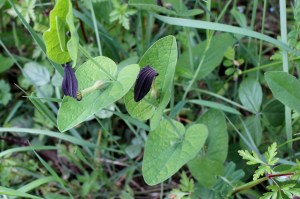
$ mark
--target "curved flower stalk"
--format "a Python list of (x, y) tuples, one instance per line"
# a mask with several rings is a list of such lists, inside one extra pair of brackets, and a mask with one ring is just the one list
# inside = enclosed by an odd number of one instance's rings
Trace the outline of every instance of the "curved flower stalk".
[(137, 102), (139, 101), (150, 91), (153, 80), (154, 82), (155, 77), (159, 75), (150, 65), (147, 66), (141, 69), (137, 78), (136, 83), (134, 89), (134, 98), (135, 102)]

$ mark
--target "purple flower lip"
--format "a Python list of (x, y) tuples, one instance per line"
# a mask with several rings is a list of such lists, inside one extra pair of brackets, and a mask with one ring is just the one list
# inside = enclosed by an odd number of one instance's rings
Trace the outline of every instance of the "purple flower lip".
[(139, 102), (142, 98), (143, 99), (146, 94), (150, 91), (153, 80), (154, 82), (155, 77), (159, 75), (150, 65), (147, 66), (141, 69), (137, 78), (134, 89), (134, 98), (135, 102)]
[(65, 63), (67, 64), (64, 64), (64, 75), (62, 83), (62, 90), (64, 94), (64, 95), (72, 97), (76, 99), (79, 99), (77, 98), (78, 88), (78, 84), (77, 79), (76, 77), (73, 69), (69, 63)]

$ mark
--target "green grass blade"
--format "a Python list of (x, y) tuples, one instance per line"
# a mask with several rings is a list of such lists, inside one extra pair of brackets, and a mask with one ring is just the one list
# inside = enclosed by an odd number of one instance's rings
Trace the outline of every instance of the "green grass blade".
[(24, 128), (17, 128), (11, 127), (13, 128), (0, 128), (0, 132), (11, 132), (26, 133), (36, 135), (45, 135), (51, 137), (57, 138), (65, 141), (70, 142), (74, 144), (88, 147), (92, 147), (92, 148), (96, 147), (96, 145), (92, 143), (88, 142), (84, 140), (79, 139), (72, 136), (47, 130), (32, 129)]
[(231, 33), (238, 34), (255, 38), (268, 42), (276, 46), (294, 54), (300, 56), (300, 52), (296, 51), (292, 49), (284, 43), (269, 36), (250, 30), (247, 29), (234, 26), (223, 24), (198, 20), (187, 19), (171, 17), (159, 15), (155, 14), (154, 16), (161, 21), (171, 25), (175, 25), (185, 27), (197, 28), (202, 29), (206, 29), (225, 32)]
[(50, 177), (46, 177), (40, 178), (29, 183), (23, 186), (16, 191), (27, 192), (28, 192), (44, 184), (51, 182), (56, 181), (54, 177), (52, 176), (48, 176)]
[(10, 154), (18, 152), (31, 151), (34, 149), (35, 150), (54, 150), (58, 148), (54, 146), (23, 146), (25, 147), (21, 147), (11, 148), (7, 150), (0, 152), (0, 158)]
[(224, 112), (233, 113), (231, 114), (241, 115), (240, 112), (235, 109), (225, 105), (218, 103), (210, 101), (202, 100), (188, 100), (187, 102), (200, 105), (208, 107), (213, 108), (224, 111)]
[(27, 98), (31, 99), (35, 99), (44, 100), (50, 102), (54, 102), (61, 103), (62, 101), (62, 99), (54, 98), (42, 97), (28, 96), (24, 96)]
[[(283, 43), (287, 44), (287, 39), (288, 41), (287, 34), (287, 27), (286, 8), (286, 1), (284, 0), (280, 0), (280, 20), (281, 34), (281, 38)], [(287, 140), (291, 140), (292, 138), (292, 126), (291, 109), (287, 106), (285, 104), (285, 122), (286, 136)], [(288, 59), (288, 54), (286, 49), (282, 49), (282, 55), (283, 67), (283, 71), (288, 73), (289, 72)], [(289, 148), (292, 149), (292, 144), (294, 143), (290, 142), (292, 143), (288, 143)]]
[(56, 119), (53, 113), (54, 112), (51, 112), (45, 104), (39, 99), (29, 98), (29, 99), (36, 109), (44, 116), (50, 120), (48, 121), (50, 121), (56, 126), (57, 126), (56, 121)]
[[(111, 111), (112, 112), (123, 120), (128, 122), (138, 127), (147, 131), (151, 130), (150, 129), (150, 127), (146, 124), (143, 122), (141, 122), (141, 121), (130, 116), (122, 113), (120, 112), (115, 111)], [(110, 111), (111, 110), (106, 109), (106, 111)]]
[(17, 111), (21, 106), (23, 103), (23, 101), (18, 101), (14, 107), (10, 112), (6, 119), (5, 120), (4, 124), (2, 125), (4, 126), (14, 117)]
[(16, 190), (0, 186), (0, 194), (8, 196), (16, 196), (24, 198), (40, 199), (44, 199), (40, 197), (39, 197), (29, 194)]
[(96, 37), (97, 44), (99, 52), (99, 55), (102, 56), (102, 50), (100, 38), (98, 29), (97, 25), (97, 21), (95, 15), (93, 6), (92, 1), (93, 0), (88, 0), (89, 2), (89, 4), (92, 16), (93, 23)]
[(67, 189), (64, 184), (64, 182), (58, 175), (52, 167), (45, 161), (34, 151), (35, 154), (43, 165), (53, 177), (56, 181), (60, 183), (60, 184), (63, 188), (69, 195), (72, 199), (73, 197), (69, 191)]

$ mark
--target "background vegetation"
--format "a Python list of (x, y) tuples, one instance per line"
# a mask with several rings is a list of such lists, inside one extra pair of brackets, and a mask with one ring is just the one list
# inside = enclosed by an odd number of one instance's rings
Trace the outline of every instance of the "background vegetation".
[[(176, 36), (178, 57), (172, 88), (170, 102), (164, 110), (164, 117), (187, 125), (203, 124), (209, 129), (196, 155), (187, 160), (183, 154), (170, 165), (177, 167), (168, 180), (153, 186), (146, 183), (149, 178), (142, 170), (142, 165), (153, 167), (160, 163), (153, 158), (143, 158), (145, 145), (155, 158), (166, 151), (155, 150), (156, 145), (146, 146), (149, 137), (150, 123), (138, 119), (126, 109), (123, 98), (97, 112), (93, 117), (63, 133), (59, 132), (56, 119), (63, 95), (61, 89), (63, 71), (59, 64), (49, 61), (42, 34), (49, 29), (49, 15), (56, 1), (32, 0), (0, 0), (0, 186), (0, 198), (120, 198), (124, 199), (137, 198), (282, 198), (300, 197), (299, 133), (300, 123), (299, 117), (300, 109), (299, 57), (300, 1), (261, 1), (257, 0), (247, 1), (230, 0), (226, 1), (172, 0), (157, 1), (145, 0), (72, 0), (74, 23), (82, 50), (78, 52), (76, 69), (92, 57), (103, 55), (117, 63), (119, 69), (138, 62), (146, 51), (159, 39), (169, 35)], [(158, 140), (168, 139), (168, 132), (162, 129)], [(165, 56), (158, 48), (158, 55)]]

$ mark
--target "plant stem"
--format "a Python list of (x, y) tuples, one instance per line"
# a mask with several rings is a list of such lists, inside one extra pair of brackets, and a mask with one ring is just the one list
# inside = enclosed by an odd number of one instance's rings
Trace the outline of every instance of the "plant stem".
[(93, 23), (96, 36), (97, 44), (99, 52), (99, 55), (102, 56), (102, 50), (101, 43), (100, 39), (97, 25), (97, 21), (95, 15), (93, 7), (92, 0), (89, 0), (89, 3), (91, 11)]
[(270, 179), (271, 178), (283, 176), (291, 176), (295, 174), (291, 172), (292, 173), (288, 173), (274, 174), (267, 174), (267, 177)]
[[(264, 1), (263, 13), (262, 22), (261, 33), (264, 34), (264, 30), (265, 26), (264, 27), (265, 22), (265, 18), (266, 10), (267, 1), (265, 0)], [(258, 63), (257, 67), (259, 67), (261, 63), (262, 55), (262, 40), (260, 40), (259, 43), (259, 52)], [(259, 70), (257, 70), (257, 74), (256, 75), (258, 81), (259, 78)]]
[(259, 184), (264, 181), (268, 180), (268, 177), (264, 177), (259, 179), (258, 179), (254, 181), (252, 181), (243, 185), (240, 186), (234, 189), (233, 190), (232, 192), (227, 195), (227, 198), (234, 194), (239, 192), (245, 190), (249, 189)]
[(102, 70), (111, 80), (116, 81), (116, 78), (114, 77), (109, 73), (98, 63), (94, 60), (95, 59), (91, 57), (84, 48), (80, 45), (79, 46), (79, 50), (90, 60)]
[(107, 83), (108, 83), (107, 81), (97, 80), (92, 86), (85, 89), (81, 91), (81, 93), (82, 97), (91, 92), (95, 90), (103, 88), (106, 84)]
[[(286, 14), (286, 1), (284, 0), (280, 0), (280, 20), (281, 34), (282, 42), (285, 44), (287, 44), (287, 25)], [(287, 140), (291, 140), (292, 138), (292, 126), (291, 113), (291, 109), (285, 105), (285, 118), (286, 132), (286, 136)], [(282, 49), (283, 70), (283, 71), (287, 73), (289, 72), (288, 69), (289, 69), (288, 64), (288, 55), (286, 50)], [(288, 144), (289, 147), (292, 151), (292, 142)]]
[(213, 35), (213, 33), (211, 33), (207, 39), (206, 43), (206, 47), (203, 53), (201, 60), (193, 77), (184, 93), (182, 100), (186, 100), (185, 99), (188, 93), (191, 89), (192, 86), (195, 82), (198, 76), (198, 74), (199, 74), (203, 64), (206, 57), (206, 55), (209, 49), (210, 45)]

